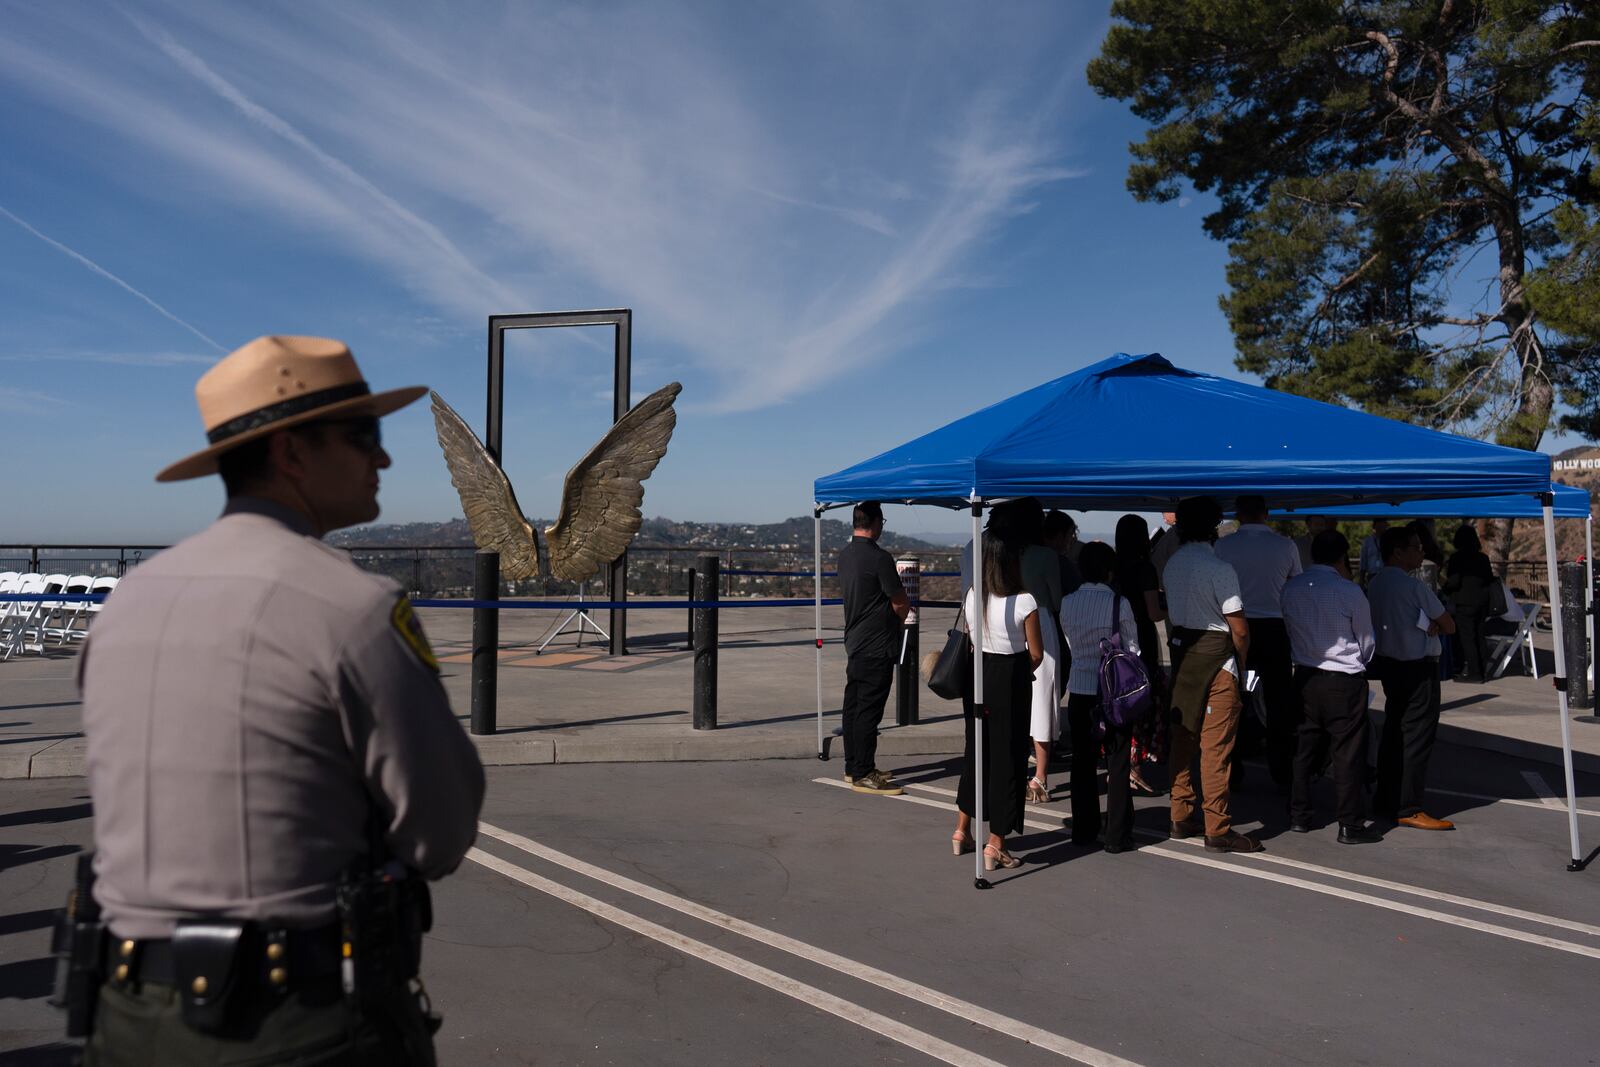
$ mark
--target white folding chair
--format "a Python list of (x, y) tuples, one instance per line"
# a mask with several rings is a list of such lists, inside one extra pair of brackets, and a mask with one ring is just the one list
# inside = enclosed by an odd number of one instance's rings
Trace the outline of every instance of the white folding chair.
[[(43, 645), (38, 626), (43, 600), (14, 602), (12, 612), (7, 620), (7, 629), (3, 639), (4, 650), (0, 660), (9, 659), (19, 648), (23, 651), (43, 651)], [(42, 594), (46, 592), (46, 579), (44, 575), (32, 573), (22, 576), (15, 592), (25, 595)]]
[[(86, 634), (89, 602), (84, 601), (63, 601), (61, 615), (64, 621), (60, 628), (50, 631), (50, 636), (56, 637), (59, 645), (65, 645), (74, 640), (81, 640)], [(71, 575), (65, 584), (64, 593), (72, 595), (85, 595), (91, 592), (94, 579), (90, 574)]]
[(1509, 665), (1511, 658), (1521, 649), (1524, 661), (1535, 680), (1539, 678), (1534, 642), (1534, 629), (1544, 605), (1536, 603), (1523, 605), (1524, 616), (1513, 633), (1508, 635), (1499, 635), (1491, 638), (1490, 659), (1491, 669), (1488, 677), (1492, 679), (1501, 677)]
[[(46, 600), (40, 603), (40, 609), (35, 618), (34, 625), (37, 629), (42, 651), (42, 642), (50, 637), (60, 637), (65, 620), (65, 611), (70, 605), (66, 601)], [(70, 577), (64, 573), (52, 573), (44, 576), (45, 583), (44, 594), (64, 593)]]
[[(6, 644), (12, 627), (12, 618), (20, 606), (19, 602), (8, 600), (0, 600), (0, 645)], [(0, 596), (18, 592), (22, 575), (14, 571), (0, 573)]]
[[(89, 590), (91, 594), (109, 593), (116, 588), (119, 581), (118, 577), (105, 575), (93, 579)], [(89, 602), (85, 605), (87, 610), (85, 617), (86, 628), (93, 619), (103, 608), (104, 602)]]

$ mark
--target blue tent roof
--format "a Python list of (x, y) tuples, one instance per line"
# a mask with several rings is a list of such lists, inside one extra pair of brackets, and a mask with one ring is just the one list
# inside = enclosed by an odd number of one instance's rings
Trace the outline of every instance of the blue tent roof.
[[(1272, 515), (1277, 518), (1291, 519), (1313, 514), (1345, 519), (1368, 518), (1405, 519), (1432, 517), (1441, 518), (1542, 518), (1542, 504), (1536, 497), (1525, 495), (1420, 500), (1393, 505), (1386, 504), (1352, 505), (1323, 508), (1317, 511), (1276, 509)], [(1554, 484), (1552, 488), (1554, 499), (1553, 514), (1559, 518), (1588, 518), (1591, 514), (1591, 500), (1588, 492), (1578, 487)]]
[(1177, 367), (1160, 355), (1118, 355), (999, 402), (870, 459), (814, 482), (818, 503), (877, 500), (957, 505), (973, 493), (986, 500), (1035, 495), (1053, 506), (1095, 510), (1165, 510), (1182, 497), (1205, 494), (1228, 498), (1247, 492), (1264, 494), (1272, 507), (1308, 507), (1421, 498), (1540, 493), (1551, 486), (1549, 456), (1451, 435)]

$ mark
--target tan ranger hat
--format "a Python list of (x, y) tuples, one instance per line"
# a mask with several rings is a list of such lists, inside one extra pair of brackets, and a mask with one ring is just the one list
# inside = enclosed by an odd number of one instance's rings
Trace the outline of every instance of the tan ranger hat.
[(226, 356), (199, 379), (195, 389), (197, 404), (211, 446), (165, 468), (155, 480), (166, 483), (216, 473), (219, 455), (278, 430), (320, 419), (386, 415), (420, 398), (428, 389), (422, 385), (373, 394), (345, 343), (320, 337), (275, 335), (257, 338)]

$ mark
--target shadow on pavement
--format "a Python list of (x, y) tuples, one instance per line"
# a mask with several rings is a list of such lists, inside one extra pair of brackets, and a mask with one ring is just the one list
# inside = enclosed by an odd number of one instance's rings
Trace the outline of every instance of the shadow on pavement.
[(27, 1000), (46, 997), (52, 992), (55, 978), (56, 960), (50, 957), (0, 964), (0, 1000), (11, 999)]
[(81, 1050), (79, 1046), (63, 1043), (54, 1043), (12, 1050), (5, 1053), (5, 1062), (12, 1067), (73, 1067), (80, 1062)]
[(10, 914), (0, 914), (0, 936), (49, 927), (54, 923), (56, 913), (54, 909), (42, 909), (33, 911)]
[(0, 844), (0, 871), (79, 852), (80, 848), (75, 845), (58, 845), (44, 846)]
[(63, 822), (92, 817), (92, 807), (88, 802), (51, 808), (34, 809), (14, 812), (0, 813), (0, 827), (9, 826), (21, 826)]

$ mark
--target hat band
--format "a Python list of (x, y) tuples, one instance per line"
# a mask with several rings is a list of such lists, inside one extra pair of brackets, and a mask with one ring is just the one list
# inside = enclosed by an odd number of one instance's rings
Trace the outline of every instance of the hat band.
[(370, 394), (370, 388), (364, 380), (351, 384), (338, 386), (306, 394), (261, 408), (229, 421), (207, 432), (207, 440), (213, 445), (263, 426), (338, 402)]

